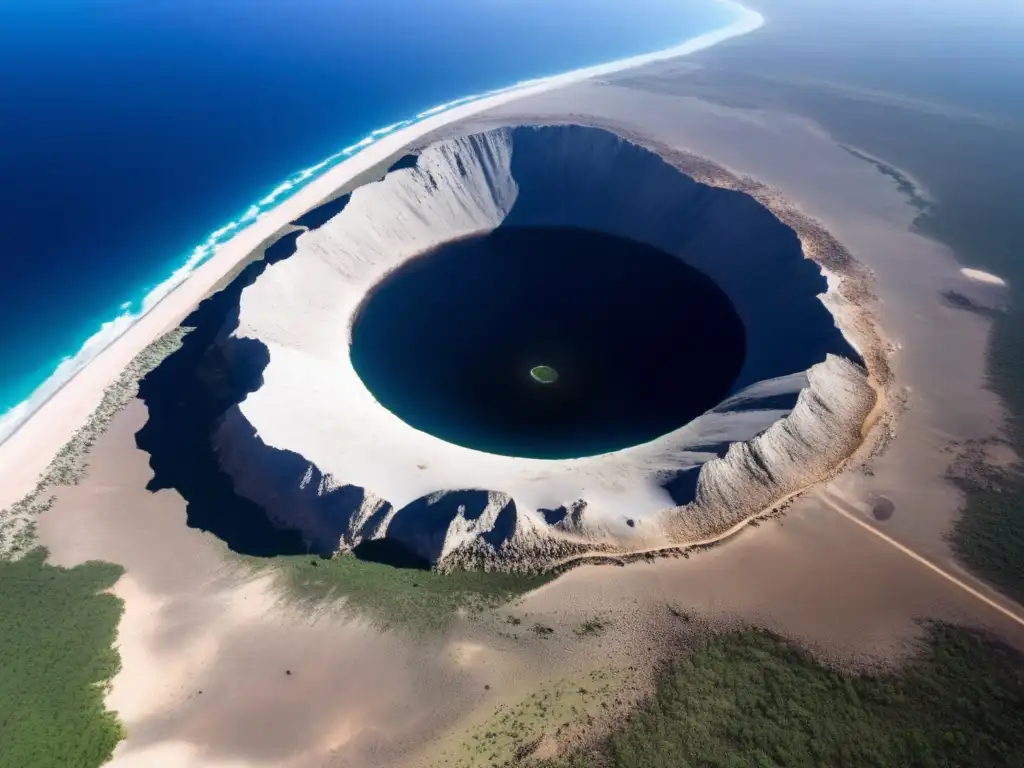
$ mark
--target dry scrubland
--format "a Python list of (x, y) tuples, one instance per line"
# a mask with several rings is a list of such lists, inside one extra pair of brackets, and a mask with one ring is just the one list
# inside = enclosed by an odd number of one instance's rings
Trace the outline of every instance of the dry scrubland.
[[(667, 661), (650, 698), (622, 719), (646, 687), (621, 696), (630, 674), (604, 670), (545, 684), (522, 699), (499, 706), (493, 717), (468, 732), (452, 754), (460, 766), (525, 765), (564, 767), (719, 765), (1017, 765), (1024, 748), (1020, 741), (1024, 704), (1019, 655), (998, 643), (946, 625), (934, 625), (905, 671), (866, 673), (829, 666), (781, 637), (755, 629), (699, 633), (673, 649), (676, 661)], [(111, 645), (120, 610), (118, 599), (102, 594), (120, 576), (120, 568), (98, 564), (63, 569), (43, 564), (44, 551), (36, 549), (21, 558), (3, 561), (5, 614), (22, 616), (2, 642), (9, 659), (36, 658), (11, 680), (12, 690), (33, 692), (30, 699), (9, 698), (23, 714), (4, 730), (4, 755), (16, 755), (22, 765), (98, 765), (124, 734), (112, 713), (103, 711), (103, 683), (119, 669)], [(495, 606), (544, 581), (503, 583), (491, 574), (445, 574), (403, 570), (341, 557), (327, 561), (294, 557), (281, 564), (283, 577), (312, 607), (344, 595), (356, 611), (383, 625), (438, 632), (462, 614), (490, 621)], [(133, 398), (137, 378), (180, 344), (180, 331), (158, 342), (110, 389), (98, 414), (64, 450), (34, 496), (6, 519), (28, 521), (49, 506), (53, 487), (83, 479), (87, 450), (121, 407)], [(609, 630), (599, 618), (556, 629), (541, 622), (517, 630), (548, 642), (557, 631), (568, 643), (582, 643)], [(65, 663), (77, 686), (55, 685), (54, 663)], [(69, 714), (66, 719), (33, 716), (51, 710)], [(83, 640), (69, 653), (68, 636)], [(689, 624), (691, 616), (678, 612), (672, 618)]]

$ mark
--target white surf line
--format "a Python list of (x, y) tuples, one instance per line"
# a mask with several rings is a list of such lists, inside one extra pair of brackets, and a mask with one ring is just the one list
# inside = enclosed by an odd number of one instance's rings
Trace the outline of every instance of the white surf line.
[(861, 518), (858, 513), (849, 511), (846, 507), (848, 503), (825, 492), (819, 495), (826, 505), (841, 515), (890, 545), (902, 553), (940, 576), (1017, 624), (1024, 627), (1024, 617), (987, 596), (964, 581), (898, 541)]

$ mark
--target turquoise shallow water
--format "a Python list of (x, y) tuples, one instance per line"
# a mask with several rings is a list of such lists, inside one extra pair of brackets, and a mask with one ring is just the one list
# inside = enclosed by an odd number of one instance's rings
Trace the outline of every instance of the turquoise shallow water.
[(142, 306), (144, 297), (186, 264), (199, 262), (241, 224), (281, 201), (326, 168), (432, 107), (539, 77), (668, 47), (734, 22), (737, 10), (714, 0), (525, 0), (480, 3), (476, 0), (351, 0), (343, 6), (326, 0), (182, 0), (176, 3), (141, 4), (131, 0), (38, 0), (6, 5), (0, 41), (0, 174), (12, 196), (3, 209), (4, 237), (0, 286), (0, 356), (4, 361), (0, 390), (0, 440), (24, 416), (26, 399), (65, 361), (62, 379), (89, 354), (73, 359), (87, 340), (119, 316), (123, 326)]

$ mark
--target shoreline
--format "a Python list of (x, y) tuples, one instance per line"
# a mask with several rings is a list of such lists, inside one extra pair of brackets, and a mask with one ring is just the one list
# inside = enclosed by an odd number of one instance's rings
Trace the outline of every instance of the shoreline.
[[(176, 325), (213, 290), (223, 276), (260, 247), (262, 243), (310, 209), (333, 196), (339, 188), (397, 156), (410, 143), (453, 122), (515, 100), (577, 82), (692, 53), (762, 27), (765, 16), (732, 0), (717, 0), (738, 9), (734, 23), (687, 40), (674, 47), (538, 79), (527, 80), (477, 97), (470, 96), (421, 112), (413, 123), (395, 130), (401, 123), (379, 129), (351, 148), (352, 154), (320, 175), (311, 175), (301, 189), (273, 208), (251, 216), (248, 223), (227, 225), (214, 232), (187, 262), (145, 298), (140, 316), (123, 315), (108, 322), (24, 401), (0, 416), (0, 431), (7, 423), (15, 422), (0, 444), (0, 476), (4, 481), (0, 497), (0, 507), (5, 507), (28, 495), (57, 452), (86, 421), (99, 404), (104, 391), (142, 350)], [(217, 237), (237, 229), (237, 233), (227, 241), (213, 246), (208, 258), (199, 252)], [(333, 157), (311, 169), (325, 167)], [(63, 367), (67, 377), (60, 380)]]

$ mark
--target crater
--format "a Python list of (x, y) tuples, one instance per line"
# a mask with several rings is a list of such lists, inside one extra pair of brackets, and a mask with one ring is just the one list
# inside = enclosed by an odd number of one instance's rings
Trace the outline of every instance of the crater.
[[(212, 301), (185, 350), (154, 370), (143, 390), (152, 418), (138, 440), (151, 453), (155, 487), (184, 487), (190, 524), (243, 541), (237, 529), (258, 510), (293, 551), (296, 538), (311, 552), (386, 552), (388, 559), (444, 568), (477, 567), (514, 571), (543, 569), (575, 558), (705, 542), (835, 471), (863, 442), (862, 426), (876, 399), (868, 364), (846, 339), (845, 330), (870, 352), (880, 346), (857, 302), (867, 295), (856, 264), (835, 240), (773, 193), (701, 159), (598, 128), (564, 125), (503, 127), (436, 139), (380, 171), (382, 178), (306, 214), (300, 222), (308, 228)], [(208, 401), (178, 441), (182, 391), (191, 399)], [(192, 458), (216, 465), (217, 484), (197, 482)], [(202, 361), (187, 390), (174, 384), (189, 359)], [(260, 535), (260, 554), (273, 547), (273, 537)]]
[(353, 322), (350, 353), (355, 370), (379, 403), (414, 428), (459, 445), (496, 454), (553, 459), (578, 457), (613, 451), (658, 438), (682, 426), (719, 403), (741, 371), (745, 348), (745, 329), (728, 297), (705, 275), (676, 258), (647, 245), (606, 234), (566, 227), (505, 227), (448, 244), (405, 263), (372, 290)]

